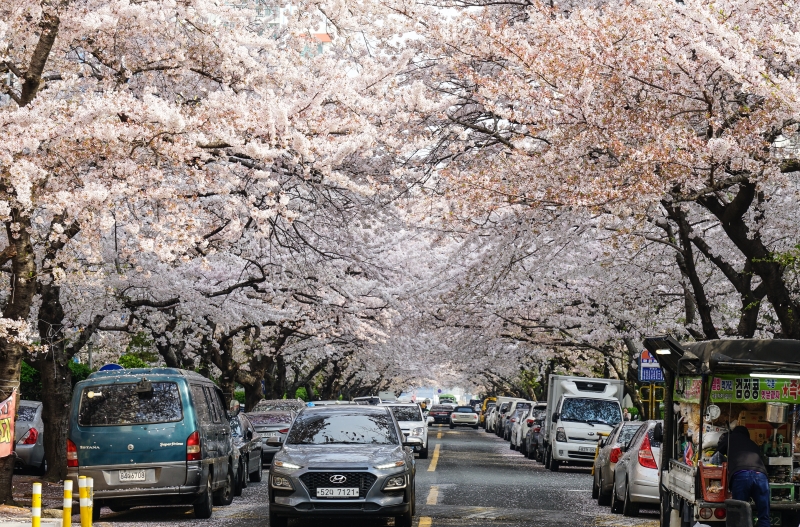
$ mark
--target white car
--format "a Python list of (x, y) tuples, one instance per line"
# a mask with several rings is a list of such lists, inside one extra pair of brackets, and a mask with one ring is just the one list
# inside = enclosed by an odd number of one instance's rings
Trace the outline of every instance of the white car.
[(543, 417), (546, 410), (546, 403), (532, 402), (532, 406), (524, 411), (518, 420), (512, 424), (511, 437), (510, 436), (511, 449), (522, 451), (524, 450), (525, 439), (529, 428), (532, 424), (533, 420)]
[(419, 445), (414, 447), (414, 451), (419, 453), (420, 459), (428, 459), (428, 423), (421, 410), (420, 406), (414, 403), (408, 404), (383, 404), (391, 409), (404, 435), (406, 435), (409, 441), (419, 440)]
[(479, 419), (478, 414), (472, 406), (457, 406), (450, 415), (450, 428), (452, 429), (458, 426), (469, 426), (475, 429), (478, 429), (478, 421)]

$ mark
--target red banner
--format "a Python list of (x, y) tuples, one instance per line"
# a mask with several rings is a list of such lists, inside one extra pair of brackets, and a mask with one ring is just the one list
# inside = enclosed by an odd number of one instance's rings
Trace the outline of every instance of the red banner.
[(14, 428), (15, 410), (16, 388), (9, 398), (0, 403), (0, 458), (10, 456), (13, 451)]

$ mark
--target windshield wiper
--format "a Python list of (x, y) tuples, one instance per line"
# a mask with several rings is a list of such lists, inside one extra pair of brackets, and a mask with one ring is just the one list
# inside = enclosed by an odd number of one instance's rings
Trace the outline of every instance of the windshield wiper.
[(593, 423), (595, 423), (607, 425), (610, 424), (606, 421), (600, 420), (587, 420), (586, 422), (590, 424)]

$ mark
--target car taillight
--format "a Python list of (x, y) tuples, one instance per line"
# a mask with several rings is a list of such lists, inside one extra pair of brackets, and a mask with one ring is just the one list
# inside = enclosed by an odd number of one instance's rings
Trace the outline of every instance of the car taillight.
[(534, 421), (534, 420), (530, 418), (526, 420), (527, 425), (532, 425)]
[(539, 433), (541, 429), (541, 427), (539, 426), (534, 426), (533, 428), (533, 432), (535, 433)]
[(622, 454), (621, 449), (620, 447), (614, 447), (611, 452), (609, 456), (609, 461), (612, 463), (617, 463), (619, 460)]
[(644, 440), (639, 450), (638, 455), (638, 461), (641, 466), (647, 468), (657, 469), (656, 462), (652, 452), (649, 437), (645, 434)]
[(514, 422), (516, 422), (516, 418), (512, 418), (511, 420), (512, 424)]
[(78, 467), (78, 459), (77, 448), (74, 442), (68, 439), (67, 440), (67, 467)]
[(704, 507), (699, 510), (699, 514), (700, 518), (705, 519), (707, 519), (706, 520), (711, 518), (713, 514), (711, 508), (708, 508)]
[(18, 444), (23, 445), (29, 445), (37, 443), (39, 433), (36, 428), (30, 428), (22, 438), (18, 442)]
[(718, 519), (725, 519), (726, 517), (726, 509), (722, 508), (716, 508), (718, 509), (714, 509), (714, 516)]
[(288, 433), (289, 429), (287, 428), (285, 429), (283, 429), (279, 430), (279, 433), (284, 434)]
[(195, 431), (187, 438), (186, 445), (186, 461), (201, 461), (201, 442), (199, 432)]

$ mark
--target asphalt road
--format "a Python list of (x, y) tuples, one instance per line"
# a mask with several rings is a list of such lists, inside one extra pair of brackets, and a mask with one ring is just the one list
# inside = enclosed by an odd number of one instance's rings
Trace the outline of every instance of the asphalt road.
[[(608, 508), (600, 508), (591, 498), (591, 478), (588, 468), (563, 468), (557, 473), (548, 472), (541, 465), (509, 449), (509, 443), (481, 430), (463, 429), (450, 430), (445, 426), (430, 427), (429, 449), (431, 453), (428, 460), (417, 460), (417, 516), (414, 523), (420, 527), (519, 527), (525, 525), (536, 525), (540, 527), (607, 527), (624, 526), (649, 527), (657, 525), (655, 511), (649, 514), (645, 510), (641, 518), (629, 519), (610, 514)], [(214, 527), (268, 526), (267, 479), (265, 473), (264, 483), (250, 484), (229, 507), (215, 507), (212, 522)], [(118, 514), (103, 508), (100, 527), (209, 526), (209, 520), (194, 520), (192, 508), (178, 507), (138, 508)], [(392, 526), (394, 520), (374, 521), (334, 520), (324, 520), (325, 527), (343, 527)], [(292, 520), (289, 527), (318, 527), (322, 523), (318, 520)]]

